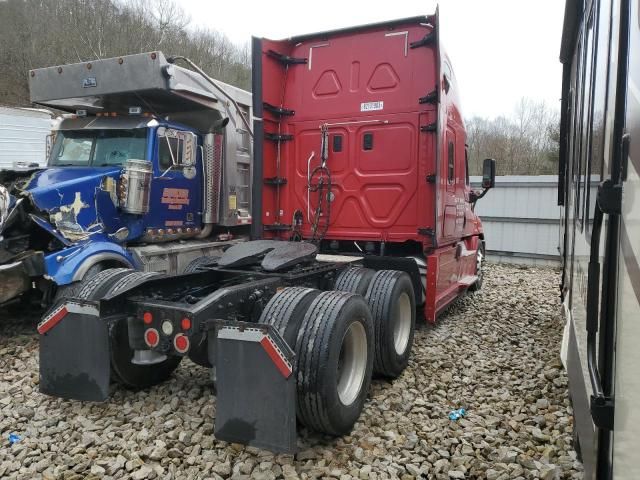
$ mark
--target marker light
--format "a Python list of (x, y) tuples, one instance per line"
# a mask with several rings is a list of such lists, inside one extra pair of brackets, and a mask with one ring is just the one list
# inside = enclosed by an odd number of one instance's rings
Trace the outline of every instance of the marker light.
[(151, 312), (144, 312), (143, 317), (143, 322), (148, 325), (149, 324), (151, 324), (153, 320), (153, 316)]
[(181, 321), (181, 328), (184, 330), (189, 330), (191, 327), (191, 321), (190, 319), (185, 317)]

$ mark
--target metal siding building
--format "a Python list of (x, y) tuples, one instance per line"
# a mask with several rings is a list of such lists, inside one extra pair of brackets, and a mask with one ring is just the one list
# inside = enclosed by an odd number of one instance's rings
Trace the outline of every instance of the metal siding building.
[[(515, 263), (539, 263), (554, 264), (559, 262), (559, 230), (560, 208), (557, 204), (557, 175), (542, 175), (540, 176), (506, 176), (496, 177), (496, 186), (477, 202), (476, 209), (482, 220), (485, 234), (487, 253), (491, 259)], [(473, 175), (470, 179), (473, 188), (480, 188), (481, 177)]]
[(0, 107), (0, 169), (12, 169), (16, 167), (16, 162), (26, 165), (36, 163), (42, 166), (46, 165), (47, 143), (47, 138), (53, 127), (53, 122), (50, 112), (44, 110)]

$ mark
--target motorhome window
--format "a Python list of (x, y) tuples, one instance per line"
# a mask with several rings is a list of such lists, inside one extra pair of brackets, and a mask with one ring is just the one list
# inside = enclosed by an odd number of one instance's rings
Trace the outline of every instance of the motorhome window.
[(168, 136), (158, 136), (159, 146), (159, 164), (161, 169), (165, 170), (169, 168), (173, 165), (182, 163), (182, 155), (184, 142), (181, 138)]
[(591, 159), (587, 173), (588, 186), (586, 190), (587, 222), (586, 221), (587, 232), (590, 236), (590, 231), (595, 212), (597, 186), (602, 180), (602, 172), (606, 171), (604, 167), (605, 151), (605, 126), (607, 106), (608, 71), (610, 58), (609, 54), (610, 46), (610, 17), (606, 12), (611, 9), (611, 2), (603, 2), (599, 8), (598, 19), (598, 31), (596, 37), (595, 67), (593, 77), (594, 83), (592, 105)]
[(448, 144), (448, 183), (451, 184), (454, 182), (454, 143), (450, 141)]
[(105, 166), (122, 165), (129, 159), (144, 159), (146, 148), (146, 129), (134, 129), (132, 130), (94, 130), (70, 131), (62, 130), (57, 132), (55, 142), (51, 153), (50, 166)]
[(578, 184), (579, 192), (576, 215), (578, 219), (579, 230), (582, 232), (587, 221), (588, 210), (586, 202), (588, 194), (587, 190), (588, 182), (588, 165), (591, 160), (591, 116), (593, 61), (593, 43), (594, 39), (593, 20), (593, 14), (591, 14), (587, 25), (586, 49), (584, 51), (584, 76), (582, 88), (582, 100), (583, 104), (582, 115), (582, 126), (581, 130), (582, 134), (580, 151), (579, 170), (579, 182)]

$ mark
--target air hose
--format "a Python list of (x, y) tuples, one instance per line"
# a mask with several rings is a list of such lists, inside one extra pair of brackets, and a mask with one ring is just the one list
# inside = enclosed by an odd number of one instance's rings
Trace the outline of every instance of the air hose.
[(325, 236), (329, 226), (330, 218), (331, 196), (331, 174), (329, 168), (325, 165), (328, 158), (329, 144), (329, 137), (328, 126), (326, 123), (321, 126), (321, 143), (320, 150), (321, 164), (310, 172), (308, 172), (308, 183), (307, 187), (309, 193), (317, 193), (317, 201), (316, 206), (310, 219), (312, 236), (311, 241), (319, 244)]

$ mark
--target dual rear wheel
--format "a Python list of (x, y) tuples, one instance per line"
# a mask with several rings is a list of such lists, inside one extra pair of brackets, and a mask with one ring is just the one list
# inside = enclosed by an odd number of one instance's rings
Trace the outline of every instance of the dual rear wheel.
[(361, 296), (339, 291), (321, 291), (313, 289), (290, 287), (276, 294), (267, 305), (259, 322), (273, 325), (296, 353), (296, 362), (294, 370), (296, 377), (297, 417), (304, 425), (313, 430), (333, 435), (341, 435), (350, 431), (362, 411), (371, 379), (373, 364), (373, 322), (367, 304)]
[(374, 373), (379, 376), (390, 378), (396, 378), (402, 373), (408, 364), (415, 329), (416, 313), (415, 296), (412, 282), (408, 274), (394, 270), (382, 270), (376, 271), (359, 267), (345, 269), (336, 280), (335, 289), (347, 291), (362, 295), (366, 301), (371, 312), (374, 326)]
[(292, 287), (284, 289), (271, 298), (263, 312), (259, 322), (273, 325), (296, 353), (296, 365), (297, 417), (303, 424), (312, 430), (332, 435), (342, 435), (350, 432), (362, 411), (373, 374), (394, 379), (406, 368), (411, 350), (415, 325), (415, 303), (412, 282), (406, 273), (388, 270), (378, 272), (361, 268), (351, 268), (342, 272), (336, 281), (335, 290), (322, 292), (316, 289)]

